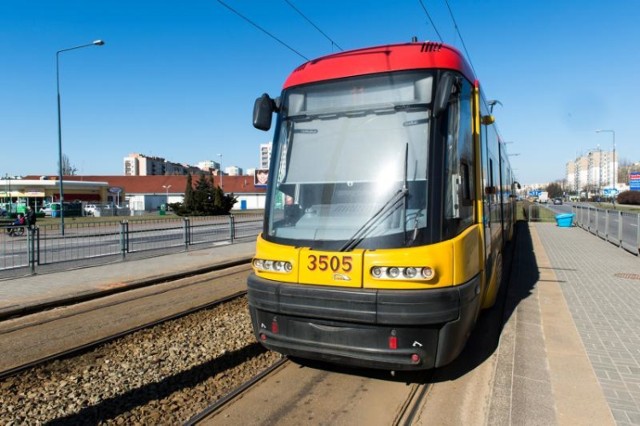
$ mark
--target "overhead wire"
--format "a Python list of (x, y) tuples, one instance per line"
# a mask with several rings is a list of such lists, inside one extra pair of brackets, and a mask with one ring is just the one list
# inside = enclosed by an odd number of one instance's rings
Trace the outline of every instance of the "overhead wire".
[(316, 25), (298, 9), (288, 0), (284, 0), (287, 4), (299, 14), (311, 25), (317, 30), (326, 38), (330, 41), (332, 45), (337, 47), (340, 51), (344, 50), (333, 40), (326, 34)]
[(448, 0), (444, 0), (447, 7), (457, 33), (461, 41), (464, 50), (470, 65), (475, 75), (477, 76), (477, 74), (473, 66), (472, 61), (467, 49), (460, 31), (458, 26), (451, 8), (450, 7)]
[(255, 27), (293, 52), (307, 61), (309, 61), (309, 59), (301, 53), (296, 50), (263, 28), (228, 5), (221, 0), (217, 0), (219, 3)]
[(428, 18), (440, 41), (441, 42), (443, 42), (443, 40), (435, 25), (435, 24), (430, 15), (422, 0), (418, 0)]

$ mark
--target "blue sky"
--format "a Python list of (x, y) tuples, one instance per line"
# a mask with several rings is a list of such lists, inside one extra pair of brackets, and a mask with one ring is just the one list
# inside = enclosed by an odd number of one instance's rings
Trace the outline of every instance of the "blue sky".
[[(223, 166), (257, 167), (259, 144), (270, 141), (272, 135), (254, 129), (250, 123), (254, 99), (264, 92), (276, 97), (287, 75), (305, 60), (228, 10), (216, 0), (169, 1), (115, 0), (104, 2), (35, 0), (30, 2), (4, 1), (0, 4), (0, 130), (0, 175), (57, 174), (57, 128), (55, 51), (102, 39), (107, 43), (60, 54), (63, 150), (80, 175), (122, 175), (124, 157), (132, 152), (163, 157), (170, 161), (194, 164), (223, 155)], [(640, 111), (635, 98), (640, 61), (636, 46), (640, 39), (640, 2), (629, 0), (614, 2), (594, 1), (448, 0), (472, 63), (488, 99), (501, 100), (493, 111), (504, 140), (513, 142), (509, 146), (518, 179), (527, 185), (564, 178), (565, 163), (593, 148), (612, 149), (612, 134), (594, 132), (596, 128), (616, 131), (616, 150), (619, 160), (640, 161)], [(440, 40), (418, 0), (388, 1), (289, 0), (342, 49), (409, 41), (413, 35), (422, 40)], [(223, 0), (228, 4), (309, 59), (338, 50), (284, 0)], [(443, 41), (464, 50), (444, 0), (423, 0)]]

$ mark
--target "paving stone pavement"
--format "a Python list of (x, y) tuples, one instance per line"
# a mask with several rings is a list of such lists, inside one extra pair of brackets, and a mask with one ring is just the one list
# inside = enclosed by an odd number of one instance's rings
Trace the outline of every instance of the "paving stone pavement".
[(640, 425), (640, 258), (633, 255), (579, 228), (559, 228), (554, 224), (536, 223), (532, 225), (538, 234), (554, 271), (591, 364), (601, 386), (617, 425)]

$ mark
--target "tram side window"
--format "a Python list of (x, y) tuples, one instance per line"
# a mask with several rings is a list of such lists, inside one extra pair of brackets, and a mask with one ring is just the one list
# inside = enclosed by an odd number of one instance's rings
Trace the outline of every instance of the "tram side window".
[(474, 213), (474, 205), (473, 200), (475, 192), (475, 183), (474, 178), (475, 174), (472, 131), (472, 90), (471, 85), (463, 79), (455, 94), (452, 94), (448, 116), (447, 145), (445, 161), (445, 183), (444, 202), (445, 236), (451, 237), (456, 235), (473, 223)]

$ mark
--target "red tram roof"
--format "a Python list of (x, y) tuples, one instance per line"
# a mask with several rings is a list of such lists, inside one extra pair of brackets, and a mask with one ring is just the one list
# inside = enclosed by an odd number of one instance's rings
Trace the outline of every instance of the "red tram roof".
[(342, 52), (322, 57), (306, 62), (293, 71), (284, 84), (285, 88), (313, 82), (384, 72), (436, 68), (456, 70), (462, 73), (469, 81), (474, 82), (476, 78), (470, 67), (459, 51), (451, 46), (442, 43), (426, 42), (407, 43), (379, 46)]

